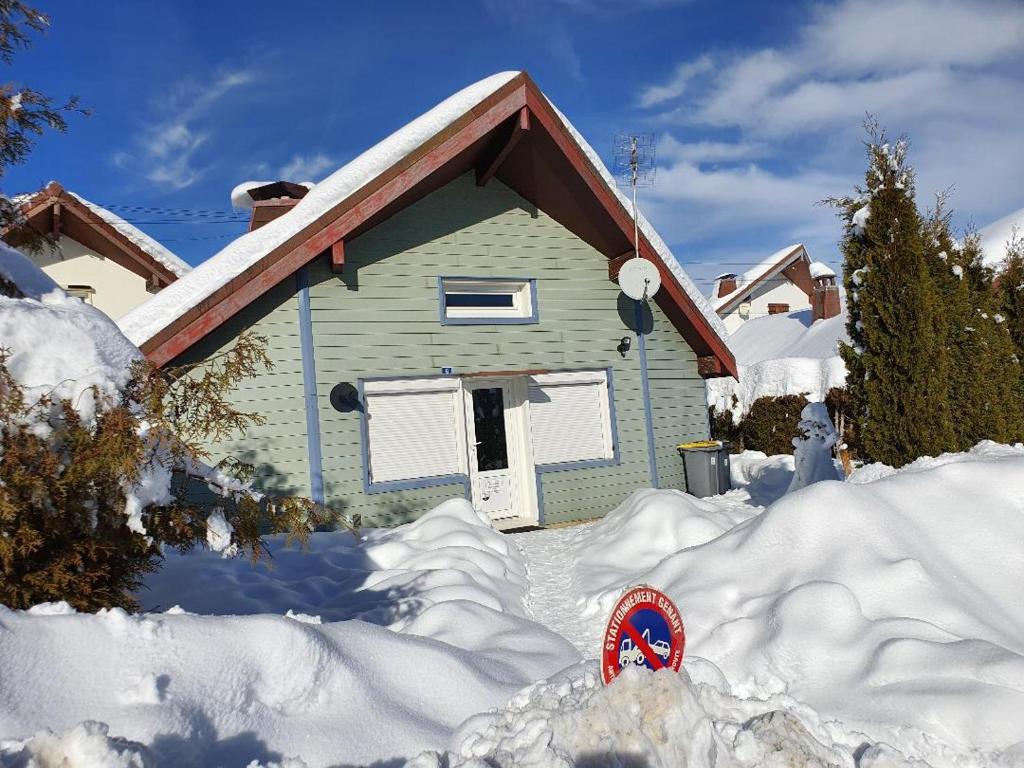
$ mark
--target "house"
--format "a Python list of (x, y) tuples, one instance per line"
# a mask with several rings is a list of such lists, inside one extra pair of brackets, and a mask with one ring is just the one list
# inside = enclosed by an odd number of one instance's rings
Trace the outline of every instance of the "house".
[[(817, 275), (831, 274), (833, 287), (835, 275), (829, 267), (819, 262), (812, 262), (803, 244), (794, 244), (777, 251), (745, 274), (725, 273), (716, 277), (710, 300), (715, 310), (722, 319), (729, 333), (733, 333), (749, 320), (770, 315), (810, 309), (814, 300)], [(828, 293), (836, 297), (822, 307), (824, 317), (834, 316), (839, 310), (837, 289)]]
[(65, 189), (58, 182), (51, 182), (37, 193), (20, 196), (16, 200), (28, 225), (41, 232), (52, 234), (57, 245), (31, 255), (32, 259), (49, 276), (70, 294), (96, 306), (112, 318), (117, 319), (144, 302), (156, 293), (190, 271), (190, 266), (159, 243), (119, 216)]
[(235, 455), (256, 465), (261, 489), (307, 495), (374, 526), (397, 525), (451, 496), (464, 496), (504, 528), (600, 517), (639, 487), (684, 485), (677, 443), (709, 437), (704, 377), (736, 374), (723, 325), (650, 225), (640, 219), (639, 256), (657, 265), (663, 286), (647, 304), (627, 299), (615, 283), (620, 266), (634, 255), (630, 210), (599, 158), (524, 72), (497, 74), (460, 91), (309, 189), (283, 182), (253, 189), (253, 229), (121, 321), (122, 330), (158, 365), (191, 363), (229, 347), (245, 328), (264, 335), (275, 368), (238, 390), (236, 404), (262, 414), (267, 422), (236, 441), (214, 447), (215, 455)]

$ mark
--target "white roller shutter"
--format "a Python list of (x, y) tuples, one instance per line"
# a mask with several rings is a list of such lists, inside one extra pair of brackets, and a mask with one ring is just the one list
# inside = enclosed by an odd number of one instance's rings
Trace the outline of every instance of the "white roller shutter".
[(529, 383), (530, 420), (534, 458), (536, 465), (542, 465), (613, 458), (613, 445), (607, 379), (604, 371), (572, 372), (534, 376)]
[(365, 397), (368, 432), (368, 453), (370, 480), (376, 483), (452, 475), (464, 472), (460, 443), (462, 431), (462, 419), (458, 389), (448, 387), (438, 388), (436, 382), (428, 382), (435, 385), (434, 389), (384, 387), (382, 391), (367, 391)]

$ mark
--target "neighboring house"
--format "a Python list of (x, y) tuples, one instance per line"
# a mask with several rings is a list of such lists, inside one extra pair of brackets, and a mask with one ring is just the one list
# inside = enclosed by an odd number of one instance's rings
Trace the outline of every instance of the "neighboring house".
[[(803, 244), (794, 244), (775, 252), (764, 261), (744, 274), (724, 273), (716, 278), (710, 300), (729, 332), (733, 333), (747, 321), (773, 314), (780, 314), (811, 308), (815, 293), (815, 274), (832, 274), (831, 269), (819, 262), (812, 262)], [(832, 316), (840, 310), (837, 302), (824, 308)]]
[(658, 265), (664, 285), (648, 305), (627, 299), (614, 282), (620, 266), (633, 255), (633, 223), (624, 199), (595, 153), (524, 73), (502, 73), (457, 93), (308, 190), (281, 182), (253, 190), (253, 229), (120, 322), (125, 332), (157, 365), (193, 362), (229, 347), (245, 328), (266, 336), (274, 368), (238, 389), (236, 403), (263, 415), (267, 422), (214, 452), (254, 462), (261, 489), (306, 495), (377, 526), (403, 523), (449, 497), (464, 496), (504, 527), (601, 517), (638, 488), (684, 484), (677, 443), (708, 438), (704, 377), (736, 373), (718, 318), (646, 220), (640, 220), (640, 256)]
[(51, 182), (37, 193), (22, 196), (16, 199), (29, 226), (53, 236), (57, 245), (29, 256), (43, 271), (70, 294), (94, 305), (114, 319), (121, 317), (188, 272), (192, 268), (159, 243), (115, 214), (65, 189), (57, 182)]

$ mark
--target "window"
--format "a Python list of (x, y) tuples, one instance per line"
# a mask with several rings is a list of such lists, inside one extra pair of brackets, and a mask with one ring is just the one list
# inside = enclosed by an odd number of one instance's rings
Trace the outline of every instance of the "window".
[(606, 371), (578, 371), (537, 375), (529, 380), (529, 404), (534, 460), (536, 465), (546, 465), (599, 460), (611, 460), (615, 458), (615, 446), (612, 405)]
[(787, 303), (768, 303), (768, 310), (769, 314), (777, 314), (788, 313), (790, 310), (790, 305)]
[(441, 277), (439, 281), (441, 320), (442, 324), (537, 323), (536, 284), (533, 279), (497, 278)]
[(72, 285), (68, 285), (65, 291), (69, 296), (81, 299), (84, 303), (93, 304), (93, 297), (95, 293), (95, 289), (88, 285), (82, 285), (74, 284)]
[(463, 473), (465, 440), (459, 383), (457, 379), (440, 379), (377, 381), (367, 382), (364, 391), (366, 427), (368, 481), (372, 484), (397, 482), (449, 476)]

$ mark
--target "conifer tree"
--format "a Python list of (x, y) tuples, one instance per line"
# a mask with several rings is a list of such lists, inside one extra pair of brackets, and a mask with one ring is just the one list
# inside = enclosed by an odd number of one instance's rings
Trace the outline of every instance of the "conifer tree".
[[(999, 305), (998, 316), (1006, 325), (1008, 333), (1014, 345), (1016, 356), (1021, 366), (1024, 367), (1024, 234), (1015, 232), (1009, 243), (1005, 262), (998, 277), (998, 293)], [(1024, 399), (1024, 370), (1021, 370), (1018, 385), (1021, 398)]]
[(954, 439), (948, 396), (949, 355), (941, 337), (938, 298), (925, 250), (922, 219), (915, 204), (913, 171), (906, 162), (907, 142), (902, 139), (891, 146), (874, 124), (869, 124), (868, 163), (864, 188), (857, 188), (857, 196), (830, 200), (846, 221), (842, 246), (844, 257), (844, 282), (847, 292), (849, 345), (843, 344), (840, 351), (849, 369), (848, 379), (854, 413), (858, 416), (862, 446), (870, 459), (900, 466), (921, 455), (936, 454), (953, 447)]

